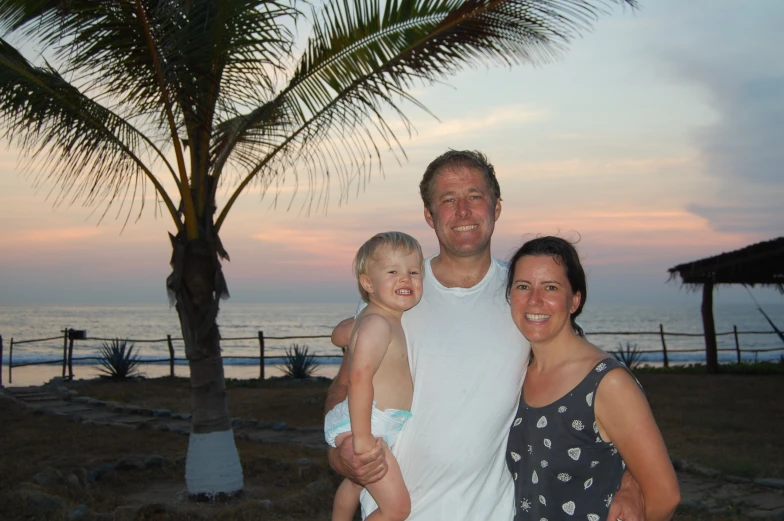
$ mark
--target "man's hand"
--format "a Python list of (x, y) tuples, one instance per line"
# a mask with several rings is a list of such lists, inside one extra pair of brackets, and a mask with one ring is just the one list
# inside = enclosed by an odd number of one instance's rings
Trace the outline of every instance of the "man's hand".
[(354, 453), (352, 436), (347, 436), (339, 447), (329, 449), (329, 464), (338, 473), (363, 486), (379, 481), (386, 473), (388, 468), (384, 455), (382, 439), (378, 439), (372, 449), (367, 452), (360, 454)]
[(607, 521), (645, 521), (645, 511), (644, 502), (641, 490), (637, 482), (628, 470), (623, 474), (620, 487), (614, 496), (609, 511)]

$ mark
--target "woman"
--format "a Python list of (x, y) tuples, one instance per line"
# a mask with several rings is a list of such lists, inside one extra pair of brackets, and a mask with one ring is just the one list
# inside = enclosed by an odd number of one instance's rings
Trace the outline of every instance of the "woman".
[(678, 483), (662, 438), (643, 393), (631, 373), (621, 364), (585, 339), (575, 320), (582, 310), (587, 296), (585, 275), (576, 251), (570, 243), (557, 237), (541, 237), (525, 243), (510, 260), (507, 293), (514, 322), (531, 345), (532, 356), (524, 383), (518, 410), (509, 435), (507, 461), (515, 482), (516, 520), (573, 519), (600, 521), (606, 519), (610, 503), (627, 467), (639, 485), (645, 502), (645, 518), (649, 521), (670, 519), (679, 501)]

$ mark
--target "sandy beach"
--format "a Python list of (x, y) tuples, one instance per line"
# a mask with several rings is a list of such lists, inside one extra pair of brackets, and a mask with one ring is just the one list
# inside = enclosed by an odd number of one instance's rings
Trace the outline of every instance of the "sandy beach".
[[(3, 367), (2, 384), (6, 386), (31, 386), (44, 384), (56, 377), (63, 377), (62, 365), (38, 365), (35, 366), (14, 367), (11, 374), (13, 380), (9, 381), (9, 374), (7, 365)], [(255, 365), (224, 365), (225, 378), (248, 380), (259, 378), (259, 367)], [(73, 365), (74, 380), (88, 380), (97, 378), (101, 375), (100, 366), (96, 365)], [(169, 375), (169, 366), (165, 364), (144, 364), (139, 371), (148, 378), (155, 378)], [(339, 369), (339, 365), (320, 365), (313, 374), (317, 376), (334, 377)], [(265, 378), (282, 376), (284, 370), (283, 366), (274, 365), (265, 367)], [(189, 377), (189, 370), (187, 365), (175, 365), (175, 376), (185, 378)]]

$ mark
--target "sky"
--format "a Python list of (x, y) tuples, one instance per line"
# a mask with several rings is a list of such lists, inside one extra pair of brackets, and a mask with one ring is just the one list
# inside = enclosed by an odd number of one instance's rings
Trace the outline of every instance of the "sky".
[[(412, 106), (406, 110), (416, 130), (409, 137), (401, 123), (393, 122), (407, 157), (383, 155), (383, 173), (375, 169), (367, 183), (351, 185), (347, 198), (338, 185), (328, 187), (328, 205), (309, 212), (303, 208), (306, 198), (301, 188), (293, 197), (293, 181), (281, 187), (276, 204), (253, 189), (242, 195), (220, 232), (231, 261), (223, 263), (232, 299), (238, 302), (353, 302), (358, 298), (350, 264), (359, 245), (378, 231), (399, 230), (419, 238), (427, 256), (437, 253), (436, 237), (425, 222), (417, 185), (428, 162), (448, 149), (481, 149), (495, 165), (502, 191), (503, 207), (493, 240), (493, 255), (506, 259), (525, 239), (554, 233), (575, 240), (589, 278), (589, 296), (593, 301), (628, 304), (699, 302), (699, 296), (668, 280), (667, 268), (784, 235), (784, 69), (783, 3), (779, 0), (642, 0), (639, 11), (615, 7), (553, 64), (468, 69), (438, 85), (417, 88), (413, 93), (438, 119)], [(2, 140), (0, 150), (0, 304), (47, 303), (154, 303), (166, 301), (165, 279), (169, 272), (171, 220), (150, 210), (124, 227), (124, 219), (76, 204), (55, 206), (50, 184), (36, 185), (20, 164), (18, 151)], [(715, 301), (752, 302), (744, 289), (720, 288)], [(762, 303), (783, 301), (773, 290), (755, 289), (754, 296)]]

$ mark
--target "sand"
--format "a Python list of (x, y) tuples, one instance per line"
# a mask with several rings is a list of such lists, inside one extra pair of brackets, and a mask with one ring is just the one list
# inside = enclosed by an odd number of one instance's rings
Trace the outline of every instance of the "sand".
[[(6, 386), (29, 386), (45, 384), (55, 377), (63, 377), (62, 365), (38, 365), (36, 366), (26, 366), (13, 368), (10, 379), (7, 365), (3, 367), (2, 384)], [(243, 379), (259, 379), (259, 367), (254, 365), (224, 365), (224, 371), (226, 378)], [(97, 378), (101, 374), (98, 365), (73, 365), (74, 380)], [(169, 364), (147, 364), (142, 366), (141, 372), (149, 378), (154, 378), (169, 375)], [(339, 365), (322, 365), (317, 368), (314, 376), (334, 377), (339, 369)], [(265, 366), (265, 378), (280, 376), (284, 373), (282, 366)], [(175, 376), (182, 377), (189, 377), (189, 370), (187, 365), (175, 365)]]

